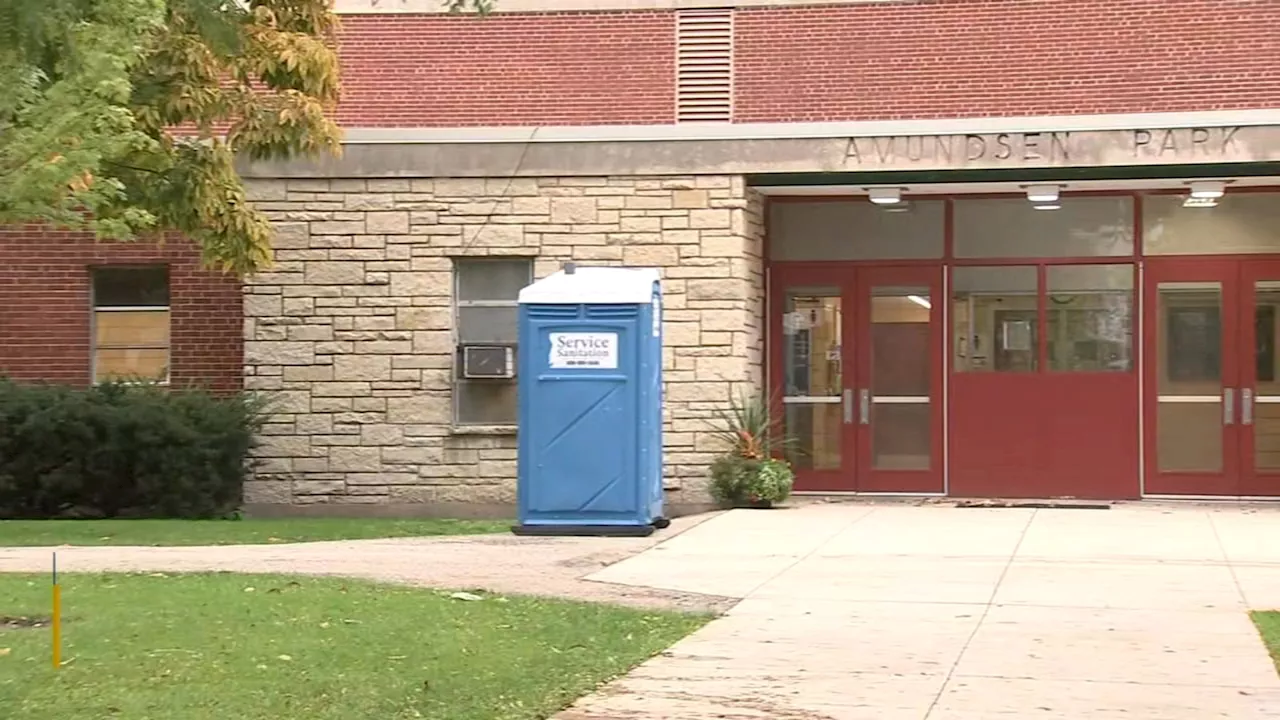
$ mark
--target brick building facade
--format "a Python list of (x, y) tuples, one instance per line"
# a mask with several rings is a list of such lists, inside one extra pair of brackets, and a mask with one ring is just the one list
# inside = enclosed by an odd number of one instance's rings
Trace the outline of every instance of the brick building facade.
[[(1272, 431), (1267, 345), (1279, 332), (1266, 290), (1280, 239), (1280, 63), (1280, 5), (1266, 0), (1130, 0), (1065, 4), (1039, 0), (501, 0), (490, 18), (448, 16), (435, 0), (337, 0), (345, 94), (337, 114), (348, 137), (342, 160), (244, 165), (254, 198), (278, 225), (274, 268), (239, 283), (196, 269), (192, 248), (96, 245), (82, 238), (9, 229), (0, 238), (0, 374), (84, 383), (95, 373), (95, 314), (132, 309), (93, 307), (97, 266), (168, 266), (172, 379), (279, 392), (282, 411), (267, 428), (247, 502), (261, 512), (505, 512), (515, 494), (514, 384), (462, 380), (456, 359), (460, 343), (514, 341), (514, 291), (566, 262), (659, 267), (664, 283), (666, 477), (672, 503), (690, 507), (706, 503), (706, 466), (716, 451), (710, 419), (737, 388), (779, 394), (778, 416), (807, 450), (797, 461), (799, 489), (824, 492), (1105, 497), (1280, 495), (1280, 423)], [(124, 332), (147, 335), (153, 318), (139, 316)]]
[[(107, 323), (97, 321), (107, 316), (124, 318), (129, 312), (163, 314), (156, 337), (143, 338), (142, 345), (164, 346), (167, 356), (162, 369), (173, 386), (198, 386), (220, 391), (240, 389), (243, 385), (242, 285), (237, 279), (203, 269), (198, 248), (176, 238), (164, 243), (96, 243), (82, 233), (49, 231), (36, 227), (0, 228), (0, 374), (19, 380), (45, 380), (84, 386), (94, 381), (95, 356), (126, 353), (132, 332), (123, 326), (115, 337), (108, 337)], [(112, 269), (166, 268), (167, 298), (142, 310), (129, 310), (133, 305), (104, 306), (95, 301), (95, 280)], [(124, 342), (120, 348), (109, 347), (111, 339)]]

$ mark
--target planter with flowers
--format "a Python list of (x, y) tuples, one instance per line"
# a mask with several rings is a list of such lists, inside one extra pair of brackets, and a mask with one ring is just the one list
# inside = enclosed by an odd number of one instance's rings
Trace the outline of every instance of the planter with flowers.
[(712, 494), (721, 504), (731, 507), (771, 508), (785, 501), (791, 492), (794, 476), (790, 463), (779, 456), (794, 442), (781, 432), (771, 417), (769, 404), (766, 399), (757, 395), (742, 395), (726, 409), (721, 410), (715, 434), (725, 442), (726, 449), (712, 464), (710, 469)]

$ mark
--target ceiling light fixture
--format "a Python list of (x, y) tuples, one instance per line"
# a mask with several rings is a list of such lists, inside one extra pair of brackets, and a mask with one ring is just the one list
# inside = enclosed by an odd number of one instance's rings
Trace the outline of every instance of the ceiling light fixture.
[(1225, 183), (1221, 181), (1195, 181), (1190, 183), (1190, 197), (1198, 199), (1216, 199), (1222, 197), (1225, 192)]
[(927, 309), (931, 309), (932, 305), (929, 299), (916, 295), (908, 295), (907, 298), (911, 301), (920, 306)]
[(1209, 198), (1190, 196), (1184, 200), (1183, 207), (1190, 208), (1209, 208), (1216, 207), (1218, 203), (1217, 198)]
[(896, 187), (884, 187), (880, 188), (868, 188), (870, 202), (880, 205), (892, 205), (901, 202), (901, 189)]
[(1055, 185), (1034, 185), (1026, 188), (1027, 199), (1031, 202), (1036, 203), (1056, 203), (1059, 198), (1059, 186)]
[(1061, 205), (1055, 202), (1051, 203), (1038, 203), (1032, 206), (1035, 210), (1046, 211), (1061, 210)]

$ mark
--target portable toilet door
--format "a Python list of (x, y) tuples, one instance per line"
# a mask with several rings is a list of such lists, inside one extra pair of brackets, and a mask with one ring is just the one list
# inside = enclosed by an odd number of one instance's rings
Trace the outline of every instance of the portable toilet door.
[(668, 522), (662, 517), (661, 460), (661, 337), (659, 276), (657, 270), (617, 268), (568, 268), (529, 286), (520, 293), (518, 523), (512, 530), (518, 534), (569, 535), (646, 535)]

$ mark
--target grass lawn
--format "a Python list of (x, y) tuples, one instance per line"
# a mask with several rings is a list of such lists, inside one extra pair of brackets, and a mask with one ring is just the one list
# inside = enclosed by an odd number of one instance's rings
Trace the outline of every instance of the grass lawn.
[(1278, 672), (1280, 669), (1280, 611), (1258, 611), (1251, 614), (1253, 620), (1257, 626), (1267, 647), (1276, 663)]
[[(64, 668), (55, 672), (50, 666), (49, 629), (7, 629), (0, 620), (0, 717), (28, 720), (297, 720), (511, 720), (544, 718), (701, 626), (709, 618), (558, 601), (486, 595), (475, 601), (453, 599), (445, 592), (343, 580), (224, 574), (162, 575), (64, 575)], [(0, 574), (0, 615), (23, 616), (48, 612), (48, 577)]]
[(266, 518), (260, 519), (192, 521), (186, 520), (0, 520), (0, 547), (75, 545), (128, 545), (151, 546), (262, 544), (332, 540), (497, 533), (508, 532), (512, 521), (424, 519)]

